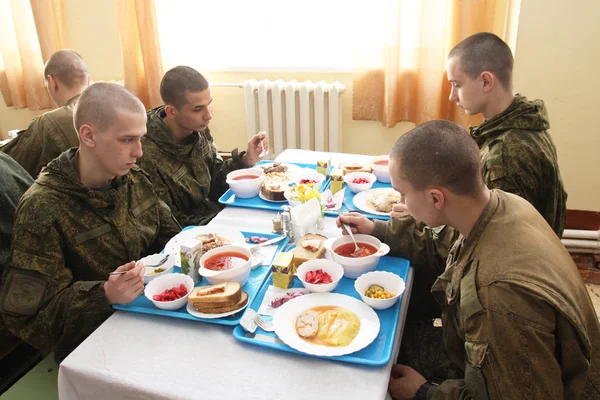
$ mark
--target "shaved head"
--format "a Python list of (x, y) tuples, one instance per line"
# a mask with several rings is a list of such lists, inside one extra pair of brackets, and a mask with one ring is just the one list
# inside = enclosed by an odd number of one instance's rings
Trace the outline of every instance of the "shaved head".
[(146, 111), (144, 105), (138, 98), (126, 89), (119, 85), (112, 83), (99, 82), (91, 85), (83, 91), (74, 109), (74, 123), (78, 133), (82, 125), (90, 125), (101, 131), (107, 130), (118, 119), (117, 112), (125, 112), (133, 114), (138, 113), (146, 116)]
[(85, 63), (81, 56), (73, 50), (64, 49), (53, 53), (47, 62), (44, 69), (44, 76), (46, 80), (48, 75), (49, 75), (70, 89), (80, 85), (87, 85), (89, 77), (89, 74)]
[(503, 87), (509, 91), (512, 87), (512, 75), (514, 59), (511, 51), (509, 47), (504, 41), (494, 34), (486, 32), (481, 32), (468, 37), (455, 46), (448, 55), (448, 59), (456, 57), (460, 60), (460, 69), (468, 76), (472, 79), (476, 79), (482, 72), (487, 71), (492, 73), (498, 80)]
[(185, 66), (177, 66), (168, 71), (164, 76), (161, 82), (160, 89), (160, 94), (164, 103), (171, 105), (178, 109), (187, 103), (186, 92), (201, 92), (208, 88), (209, 84), (205, 77), (193, 68)]
[(478, 193), (484, 186), (481, 169), (479, 149), (475, 141), (467, 134), (463, 128), (453, 122), (442, 120), (436, 120), (419, 125), (399, 138), (392, 148), (390, 158), (399, 164), (402, 178), (417, 190), (424, 190), (431, 187), (443, 187), (458, 195), (468, 195)]

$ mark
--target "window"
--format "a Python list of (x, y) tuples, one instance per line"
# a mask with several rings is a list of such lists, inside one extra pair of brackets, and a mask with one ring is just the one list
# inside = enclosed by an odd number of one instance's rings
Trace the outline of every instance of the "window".
[(304, 0), (300, 1), (282, 0), (220, 0), (216, 1), (172, 0), (156, 0), (156, 7), (162, 55), (165, 69), (184, 64), (203, 70), (218, 71), (302, 71), (349, 72), (352, 68), (353, 50), (367, 43), (382, 43), (386, 24), (380, 18), (385, 8), (385, 0), (358, 1), (354, 0)]

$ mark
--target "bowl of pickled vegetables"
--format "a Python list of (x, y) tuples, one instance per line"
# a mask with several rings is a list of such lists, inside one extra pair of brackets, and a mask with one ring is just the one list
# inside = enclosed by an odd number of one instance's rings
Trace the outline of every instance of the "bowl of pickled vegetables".
[(404, 292), (405, 288), (405, 283), (403, 279), (397, 275), (393, 273), (385, 271), (371, 271), (359, 276), (356, 280), (354, 286), (363, 301), (374, 309), (381, 310), (389, 308), (395, 304)]

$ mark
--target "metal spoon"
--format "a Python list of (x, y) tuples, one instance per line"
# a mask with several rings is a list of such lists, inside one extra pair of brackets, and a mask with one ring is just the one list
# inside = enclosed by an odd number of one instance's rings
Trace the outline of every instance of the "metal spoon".
[[(354, 244), (355, 248), (354, 253), (356, 254), (360, 249), (354, 237), (350, 227), (346, 224), (341, 221), (341, 218), (340, 220), (342, 226), (348, 233), (350, 236)], [(339, 216), (343, 216), (344, 214), (341, 209), (341, 206), (338, 210), (338, 212)]]

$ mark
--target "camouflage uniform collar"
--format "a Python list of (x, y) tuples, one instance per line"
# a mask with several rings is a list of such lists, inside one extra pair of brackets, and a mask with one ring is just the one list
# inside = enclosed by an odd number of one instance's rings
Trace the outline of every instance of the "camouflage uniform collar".
[[(171, 130), (165, 123), (162, 117), (164, 110), (164, 105), (151, 110), (147, 114), (147, 133), (144, 139), (154, 141), (160, 149), (176, 157), (183, 159), (188, 159), (192, 152), (197, 149), (200, 144), (200, 134), (194, 131), (183, 143), (175, 143), (173, 139)], [(207, 127), (203, 133), (210, 135), (210, 131)]]
[(36, 182), (38, 184), (79, 199), (90, 204), (94, 208), (103, 208), (112, 206), (118, 201), (119, 193), (123, 186), (134, 183), (129, 173), (124, 176), (113, 179), (109, 186), (99, 189), (94, 189), (83, 186), (80, 180), (78, 171), (77, 162), (79, 155), (78, 148), (73, 148), (64, 152), (49, 164)]
[(74, 106), (81, 95), (82, 94), (79, 94), (75, 96), (68, 100), (65, 106), (65, 107)]
[(469, 128), (470, 134), (476, 141), (480, 148), (485, 141), (490, 140), (512, 129), (518, 129), (536, 131), (544, 131), (550, 128), (547, 111), (542, 100), (537, 100), (529, 101), (524, 95), (516, 94), (514, 100), (506, 110), (490, 119), (484, 121), (480, 126), (472, 126)]

